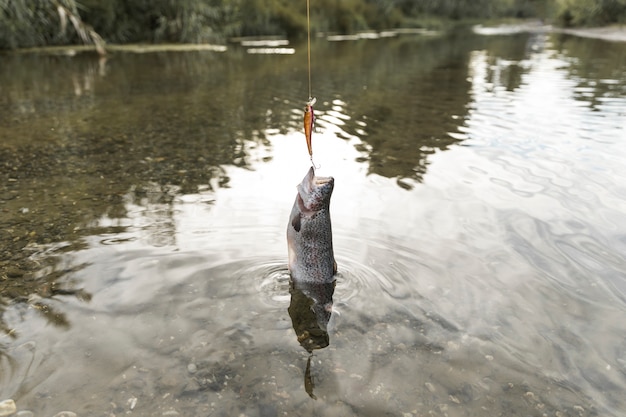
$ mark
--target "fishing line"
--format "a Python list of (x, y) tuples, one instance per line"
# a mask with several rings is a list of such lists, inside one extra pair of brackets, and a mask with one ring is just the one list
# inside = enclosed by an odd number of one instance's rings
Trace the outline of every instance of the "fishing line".
[(311, 71), (311, 41), (310, 18), (310, 0), (307, 0), (307, 42), (308, 64), (308, 81), (309, 101), (313, 100), (312, 99), (312, 94)]
[(307, 53), (308, 75), (308, 86), (309, 98), (305, 110), (304, 123), (305, 127), (304, 127), (308, 150), (310, 157), (311, 163), (315, 170), (315, 165), (313, 160), (313, 156), (311, 138), (313, 132), (315, 121), (313, 106), (316, 100), (312, 96), (311, 65), (311, 39), (310, 16), (310, 0), (307, 0), (306, 4), (307, 12), (306, 10), (307, 20)]

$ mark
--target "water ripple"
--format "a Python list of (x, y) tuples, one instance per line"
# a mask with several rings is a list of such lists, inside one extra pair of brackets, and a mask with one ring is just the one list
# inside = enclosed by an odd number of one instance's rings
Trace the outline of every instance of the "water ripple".
[(289, 289), (290, 285), (290, 275), (287, 266), (283, 260), (264, 260), (255, 262), (255, 264), (240, 270), (239, 273), (258, 278), (256, 285), (263, 301), (269, 305), (277, 307), (284, 307), (289, 305), (290, 297)]
[(516, 251), (529, 261), (537, 270), (542, 271), (547, 279), (551, 280), (560, 288), (574, 297), (591, 301), (600, 297), (596, 292), (601, 289), (610, 297), (617, 297), (626, 302), (624, 294), (614, 288), (614, 283), (619, 271), (626, 275), (626, 269), (623, 255), (617, 252), (606, 242), (601, 241), (592, 230), (588, 230), (586, 225), (576, 221), (549, 223), (530, 218), (520, 213), (508, 213), (509, 225), (507, 235)]

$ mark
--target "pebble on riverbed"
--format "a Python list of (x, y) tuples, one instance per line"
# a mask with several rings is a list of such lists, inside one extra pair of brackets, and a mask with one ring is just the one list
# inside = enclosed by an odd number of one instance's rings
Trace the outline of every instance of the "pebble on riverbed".
[(55, 417), (77, 417), (77, 414), (73, 412), (69, 411), (62, 411), (52, 416)]
[(196, 373), (198, 369), (196, 365), (194, 363), (190, 363), (187, 367), (188, 372), (191, 374), (192, 374)]
[(17, 410), (15, 402), (11, 399), (8, 399), (1, 402), (0, 403), (0, 417), (9, 416), (14, 414)]

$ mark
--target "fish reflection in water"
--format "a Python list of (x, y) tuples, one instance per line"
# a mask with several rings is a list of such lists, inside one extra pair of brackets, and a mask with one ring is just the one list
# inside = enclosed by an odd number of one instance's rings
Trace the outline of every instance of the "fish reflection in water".
[(332, 314), (333, 297), (336, 281), (325, 283), (296, 282), (292, 281), (290, 288), (291, 299), (288, 310), (297, 339), (301, 346), (310, 354), (307, 360), (304, 379), (305, 390), (311, 398), (316, 399), (313, 393), (314, 385), (311, 373), (311, 360), (313, 351), (329, 346), (329, 336), (327, 327)]
[(329, 338), (327, 330), (327, 326), (332, 313), (332, 298), (335, 286), (335, 282), (318, 284), (314, 283), (292, 283), (290, 288), (291, 300), (288, 310), (293, 326), (299, 342), (310, 354), (313, 350), (325, 348), (329, 345)]

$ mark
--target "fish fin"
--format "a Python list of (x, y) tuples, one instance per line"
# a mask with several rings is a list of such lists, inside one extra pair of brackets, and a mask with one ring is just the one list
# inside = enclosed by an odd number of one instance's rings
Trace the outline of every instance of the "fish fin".
[(294, 217), (291, 223), (296, 232), (299, 232), (301, 228), (301, 216), (299, 213), (298, 215)]

